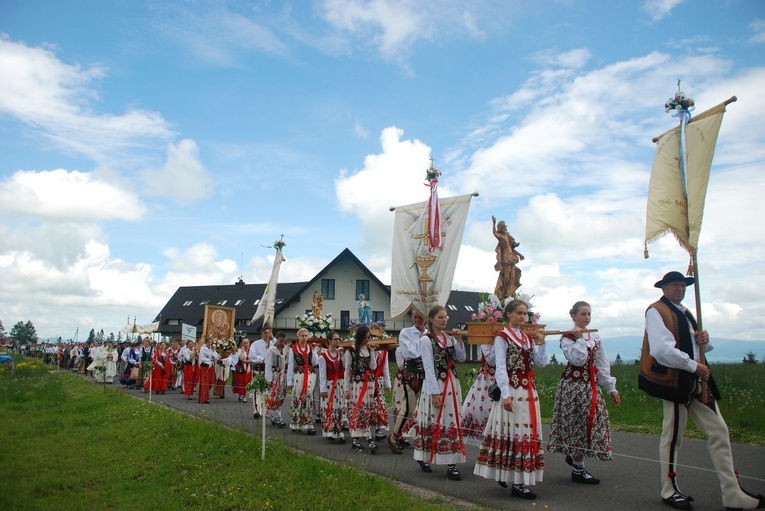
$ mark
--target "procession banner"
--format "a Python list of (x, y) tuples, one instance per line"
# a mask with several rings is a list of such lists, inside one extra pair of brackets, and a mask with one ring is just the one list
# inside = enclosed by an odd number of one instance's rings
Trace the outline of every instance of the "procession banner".
[(669, 233), (673, 234), (683, 248), (691, 254), (697, 250), (711, 165), (726, 103), (722, 103), (692, 118), (685, 127), (687, 159), (687, 166), (684, 178), (681, 167), (680, 141), (681, 131), (680, 125), (657, 137), (657, 146), (650, 179), (647, 204), (645, 243), (650, 243)]
[(256, 310), (250, 322), (251, 325), (261, 318), (263, 318), (263, 324), (273, 325), (275, 312), (276, 292), (278, 280), (278, 276), (281, 263), (286, 260), (282, 254), (281, 248), (285, 245), (281, 242), (275, 243), (276, 253), (272, 270), (271, 276)]
[(432, 251), (428, 250), (429, 239), (428, 201), (395, 208), (395, 215), (392, 255), (391, 295), (391, 317), (395, 320), (401, 318), (413, 307), (425, 315), (434, 304), (446, 305), (449, 297), (455, 269), (472, 194), (458, 196), (440, 199), (440, 227), (441, 247)]

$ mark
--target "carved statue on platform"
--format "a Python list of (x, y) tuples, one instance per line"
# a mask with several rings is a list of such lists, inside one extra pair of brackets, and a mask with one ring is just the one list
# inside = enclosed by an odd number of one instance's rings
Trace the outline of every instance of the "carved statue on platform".
[(322, 314), (323, 310), (323, 298), (319, 290), (314, 290), (312, 300), (312, 306), (311, 304), (312, 313), (315, 318), (320, 318)]
[(502, 304), (507, 297), (514, 295), (520, 286), (521, 269), (515, 265), (525, 257), (515, 249), (520, 245), (507, 231), (506, 223), (503, 221), (496, 222), (496, 217), (492, 216), (493, 232), (498, 241), (495, 251), (497, 261), (494, 268), (499, 274), (494, 293)]

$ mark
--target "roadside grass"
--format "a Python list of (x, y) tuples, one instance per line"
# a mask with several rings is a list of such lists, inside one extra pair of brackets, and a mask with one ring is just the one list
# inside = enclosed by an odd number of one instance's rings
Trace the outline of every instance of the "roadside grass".
[(438, 498), (414, 498), (384, 478), (328, 462), (313, 456), (296, 453), (278, 442), (269, 442), (266, 447), (266, 462), (260, 460), (261, 445), (259, 437), (194, 418), (114, 391), (104, 392), (100, 387), (68, 373), (49, 368), (34, 360), (17, 359), (15, 375), (4, 366), (0, 371), (0, 428), (3, 438), (0, 454), (0, 509), (6, 510), (165, 510), (268, 510), (333, 509), (440, 510), (453, 509), (453, 505)]
[[(722, 394), (722, 400), (717, 404), (729, 427), (731, 440), (738, 443), (765, 445), (765, 391), (765, 364), (712, 364), (711, 368), (716, 382)], [(613, 430), (620, 431), (659, 435), (661, 431), (662, 414), (660, 400), (651, 397), (637, 388), (638, 365), (612, 365), (611, 372), (617, 379), (617, 388), (623, 401), (619, 407), (614, 406), (609, 395), (605, 397)], [(536, 376), (543, 422), (550, 423), (556, 387), (565, 366), (556, 365), (533, 369)], [(471, 368), (478, 369), (479, 364), (458, 364), (458, 370), (464, 395), (469, 391), (469, 372)], [(689, 419), (686, 438), (705, 438)]]

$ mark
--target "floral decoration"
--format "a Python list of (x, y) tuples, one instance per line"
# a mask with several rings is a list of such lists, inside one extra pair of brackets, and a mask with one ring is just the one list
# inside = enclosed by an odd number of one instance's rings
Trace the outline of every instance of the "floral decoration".
[(486, 322), (490, 323), (497, 322), (502, 322), (503, 314), (503, 307), (495, 295), (490, 295), (487, 293), (479, 293), (479, 295), (481, 302), (478, 306), (478, 312), (471, 315), (471, 321), (476, 322)]
[(245, 390), (249, 393), (255, 392), (256, 393), (262, 393), (268, 390), (268, 384), (263, 374), (259, 372), (254, 374), (253, 378), (247, 386)]
[(441, 171), (437, 169), (431, 164), (431, 166), (427, 169), (426, 174), (426, 180), (429, 184), (430, 183), (434, 180), (438, 179), (441, 175)]
[(682, 91), (678, 90), (673, 97), (668, 99), (664, 106), (666, 112), (673, 112), (682, 110), (693, 111), (695, 107), (695, 103), (693, 99), (685, 95)]
[(332, 322), (332, 315), (328, 314), (324, 317), (315, 317), (311, 312), (302, 316), (297, 316), (298, 327), (307, 329), (312, 337), (317, 338), (326, 338), (328, 333), (333, 329)]
[(212, 345), (216, 352), (220, 353), (227, 352), (231, 352), (236, 351), (237, 347), (236, 343), (232, 337), (225, 338), (221, 338), (213, 337)]

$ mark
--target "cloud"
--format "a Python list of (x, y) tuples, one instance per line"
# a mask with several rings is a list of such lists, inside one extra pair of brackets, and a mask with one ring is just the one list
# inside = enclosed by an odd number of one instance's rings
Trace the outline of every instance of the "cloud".
[(92, 222), (115, 219), (134, 221), (142, 217), (145, 212), (145, 207), (136, 195), (109, 183), (99, 180), (91, 173), (59, 169), (51, 171), (18, 171), (0, 183), (0, 211), (3, 215), (31, 217), (59, 223), (74, 221)]
[(669, 15), (674, 8), (683, 2), (683, 0), (646, 0), (641, 8), (649, 14), (654, 22), (660, 21), (660, 20)]
[(749, 41), (757, 44), (765, 42), (765, 19), (756, 19), (750, 23), (748, 28), (755, 33), (750, 37)]
[(171, 138), (172, 133), (166, 121), (157, 113), (142, 109), (129, 109), (122, 115), (96, 113), (92, 106), (99, 98), (92, 84), (106, 76), (106, 69), (96, 65), (89, 68), (64, 63), (57, 58), (53, 51), (40, 46), (32, 47), (12, 41), (6, 36), (0, 36), (0, 67), (4, 72), (4, 79), (0, 81), (0, 113), (16, 118), (32, 132), (40, 135), (65, 151), (90, 158), (100, 163), (129, 162), (135, 159), (131, 151), (138, 147), (153, 146), (157, 141)]
[(164, 196), (173, 198), (178, 202), (186, 203), (190, 201), (194, 201), (211, 195), (213, 191), (213, 181), (199, 159), (197, 144), (193, 140), (185, 139), (176, 144), (169, 144), (167, 152), (167, 160), (164, 166), (158, 169), (147, 169), (140, 172), (145, 185), (141, 192), (151, 196)]

